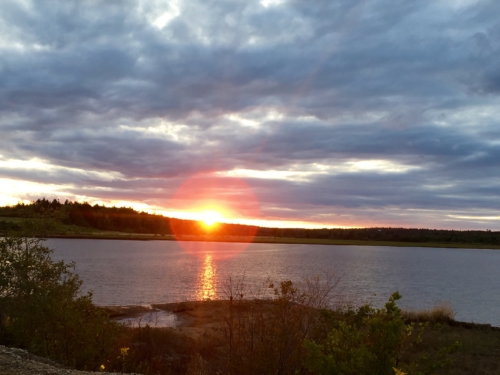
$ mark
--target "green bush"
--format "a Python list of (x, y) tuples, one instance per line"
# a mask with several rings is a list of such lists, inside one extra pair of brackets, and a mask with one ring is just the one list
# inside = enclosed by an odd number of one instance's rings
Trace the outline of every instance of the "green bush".
[(0, 239), (0, 344), (20, 347), (39, 355), (46, 356), (72, 367), (91, 370), (98, 369), (110, 354), (120, 330), (118, 325), (110, 321), (106, 314), (93, 305), (91, 293), (80, 295), (80, 289), (82, 282), (74, 272), (74, 264), (68, 264), (62, 261), (56, 262), (51, 259), (52, 250), (43, 245), (43, 239), (30, 236), (34, 233), (41, 234), (46, 227), (44, 221), (33, 219), (24, 223), (22, 233), (8, 236)]
[(389, 299), (384, 308), (376, 309), (368, 305), (364, 305), (355, 310), (349, 309), (344, 314), (344, 318), (337, 321), (324, 342), (319, 343), (309, 340), (304, 341), (307, 352), (306, 362), (309, 369), (316, 374), (333, 374), (352, 375), (356, 374), (385, 375), (394, 374), (394, 368), (398, 368), (405, 349), (411, 344), (413, 327), (404, 323), (401, 310), (395, 302), (402, 297), (396, 292)]
[(120, 354), (109, 361), (106, 371), (133, 372), (146, 375), (169, 374), (185, 374), (193, 354), (194, 341), (170, 328), (152, 327), (148, 325), (145, 326), (132, 328), (130, 327), (126, 328), (119, 342)]

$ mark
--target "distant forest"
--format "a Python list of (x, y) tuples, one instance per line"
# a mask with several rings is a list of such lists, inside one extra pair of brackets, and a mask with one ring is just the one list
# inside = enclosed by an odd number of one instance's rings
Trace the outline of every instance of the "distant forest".
[[(24, 218), (50, 214), (60, 219), (63, 224), (102, 230), (141, 234), (171, 235), (174, 226), (177, 234), (188, 235), (208, 235), (206, 229), (197, 221), (170, 218), (160, 215), (138, 212), (131, 208), (119, 207), (107, 207), (102, 205), (67, 201), (62, 203), (58, 200), (49, 200), (42, 198), (28, 204), (20, 203), (14, 206), (0, 207), (0, 232), (19, 229), (19, 225), (14, 221), (2, 220), (2, 218)], [(486, 231), (470, 230), (463, 231), (451, 230), (392, 228), (332, 229), (328, 228), (318, 229), (290, 228), (271, 228), (234, 224), (219, 224), (210, 234), (221, 236), (244, 236), (256, 234), (257, 236), (283, 238), (299, 238), (345, 240), (407, 242), (424, 243), (428, 242), (447, 243), (470, 243), (500, 245), (500, 232), (487, 230)]]
[[(170, 218), (160, 215), (137, 211), (131, 208), (121, 207), (107, 207), (103, 205), (66, 201), (62, 203), (58, 200), (49, 200), (42, 198), (28, 204), (20, 203), (14, 206), (0, 207), (0, 231), (19, 229), (18, 223), (2, 220), (2, 217), (17, 218), (28, 218), (42, 215), (55, 217), (64, 224), (107, 231), (115, 231), (139, 234), (149, 234), (168, 235), (173, 234), (171, 229), (175, 226), (177, 235), (206, 235), (207, 231), (198, 221)], [(253, 234), (257, 231), (257, 227), (234, 224), (222, 224), (217, 226), (217, 230), (209, 232), (218, 235), (230, 235), (241, 236)]]

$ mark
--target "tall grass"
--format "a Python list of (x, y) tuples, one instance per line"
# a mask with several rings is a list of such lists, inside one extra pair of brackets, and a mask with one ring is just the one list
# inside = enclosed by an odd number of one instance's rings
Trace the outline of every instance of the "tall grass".
[(450, 302), (445, 302), (430, 309), (418, 310), (403, 310), (402, 314), (404, 319), (408, 322), (416, 322), (414, 323), (428, 322), (431, 324), (441, 323), (439, 324), (448, 323), (454, 320), (455, 316), (455, 312)]

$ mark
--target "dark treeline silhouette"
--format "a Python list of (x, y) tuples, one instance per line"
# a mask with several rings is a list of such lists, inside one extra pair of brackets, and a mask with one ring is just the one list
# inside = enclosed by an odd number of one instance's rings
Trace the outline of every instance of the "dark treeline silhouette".
[(63, 224), (64, 224), (110, 231), (117, 231), (137, 233), (149, 233), (166, 234), (170, 233), (169, 220), (163, 216), (159, 215), (153, 215), (142, 212), (138, 212), (131, 208), (121, 207), (108, 207), (95, 204), (72, 202), (67, 200), (63, 203), (55, 199), (51, 201), (43, 198), (27, 204), (20, 203), (15, 206), (5, 207), (0, 208), (0, 216), (9, 217), (30, 217), (40, 215), (52, 215), (60, 219)]
[[(256, 236), (278, 238), (302, 238), (330, 240), (413, 242), (420, 243), (432, 242), (441, 243), (459, 243), (500, 245), (500, 232), (487, 230), (486, 231), (470, 230), (469, 231), (397, 228), (322, 229), (286, 228), (271, 228), (234, 224), (219, 224), (209, 230), (198, 221), (170, 218), (160, 215), (136, 211), (132, 208), (120, 207), (107, 207), (103, 205), (66, 201), (62, 203), (58, 200), (49, 200), (42, 198), (28, 204), (20, 203), (14, 206), (0, 207), (0, 217), (26, 218), (50, 213), (61, 219), (63, 224), (72, 225), (109, 231), (117, 231), (131, 233), (168, 235), (173, 234), (187, 236), (207, 235), (220, 236)], [(4, 221), (0, 220), (0, 231), (16, 230), (20, 227), (16, 222)]]
[[(14, 206), (0, 207), (0, 216), (9, 217), (24, 218), (48, 214), (59, 218), (63, 224), (109, 231), (116, 231), (141, 234), (155, 234), (168, 235), (173, 234), (174, 227), (176, 235), (204, 235), (208, 233), (205, 227), (197, 221), (171, 218), (160, 215), (136, 211), (132, 208), (120, 207), (107, 207), (103, 205), (66, 201), (62, 203), (58, 200), (49, 200), (42, 198), (28, 204), (20, 203)], [(210, 234), (244, 236), (254, 234), (258, 228), (252, 226), (233, 224), (220, 224), (210, 231)], [(0, 220), (0, 230), (16, 230), (19, 226), (15, 223)]]
[(451, 243), (500, 244), (500, 232), (487, 230), (486, 231), (468, 230), (464, 231), (452, 230), (419, 229), (397, 228), (370, 228), (348, 229), (328, 229), (330, 228), (318, 229), (284, 228), (258, 228), (257, 236), (266, 236), (296, 238), (327, 239), (338, 240), (379, 241), (404, 242), (413, 242), (424, 243), (428, 242)]

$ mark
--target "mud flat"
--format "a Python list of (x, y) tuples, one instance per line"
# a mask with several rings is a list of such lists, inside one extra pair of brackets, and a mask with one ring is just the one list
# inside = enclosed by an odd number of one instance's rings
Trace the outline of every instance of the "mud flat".
[[(148, 324), (152, 327), (169, 327), (176, 330), (181, 333), (196, 340), (210, 331), (218, 329), (225, 323), (228, 316), (229, 307), (231, 302), (227, 300), (208, 300), (206, 301), (192, 301), (176, 303), (157, 304), (138, 306), (107, 306), (101, 307), (109, 313), (112, 319), (125, 324), (131, 324), (132, 328), (140, 325), (144, 326)], [(268, 310), (273, 302), (270, 300), (251, 300), (240, 304), (236, 301), (232, 302), (233, 309), (250, 309), (263, 311)], [(154, 314), (160, 317), (164, 314), (174, 317), (166, 322), (168, 324), (161, 324), (167, 320), (154, 320)], [(149, 315), (153, 316), (152, 320), (143, 319)]]

